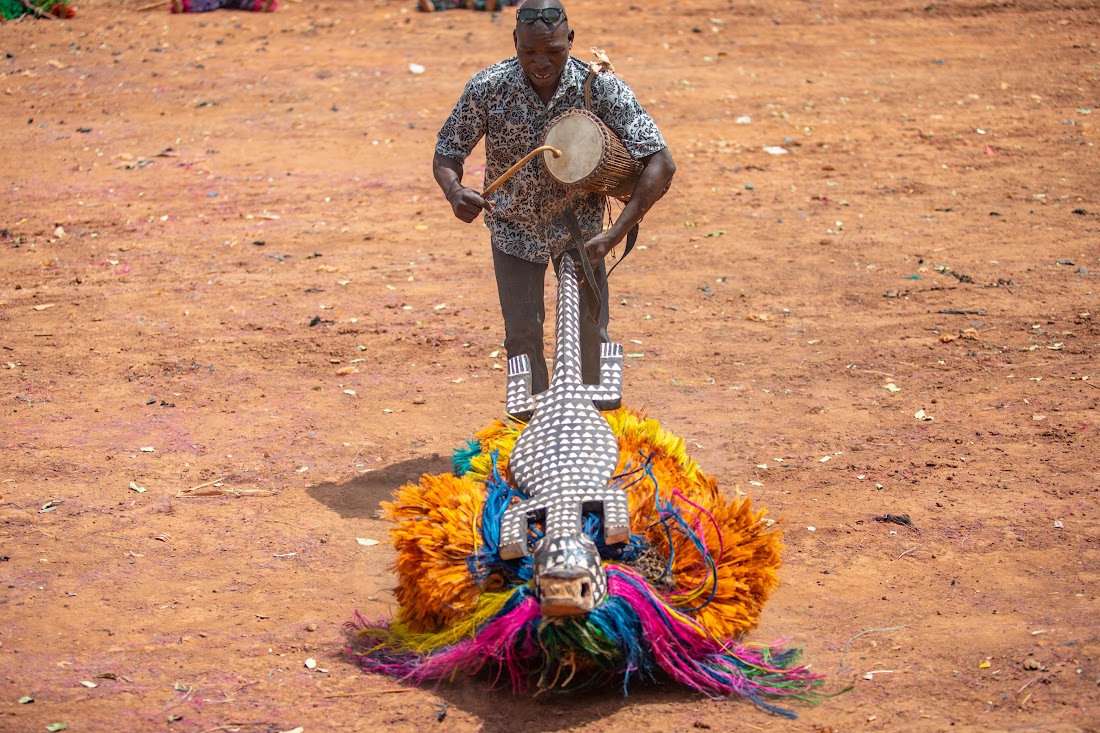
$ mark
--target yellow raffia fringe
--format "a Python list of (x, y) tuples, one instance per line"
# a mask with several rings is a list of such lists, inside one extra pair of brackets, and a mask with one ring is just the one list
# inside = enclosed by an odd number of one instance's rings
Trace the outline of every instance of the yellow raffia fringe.
[[(663, 501), (670, 501), (702, 536), (717, 561), (717, 584), (698, 550), (681, 531), (673, 534), (675, 592), (665, 597), (671, 606), (689, 610), (715, 594), (703, 609), (691, 613), (692, 618), (717, 638), (731, 638), (756, 626), (764, 603), (777, 586), (782, 545), (780, 532), (768, 530), (764, 510), (754, 511), (748, 496), (725, 497), (714, 479), (705, 474), (687, 454), (683, 439), (662, 428), (658, 422), (626, 407), (604, 414), (620, 443), (619, 473), (642, 467), (648, 459)], [(447, 475), (422, 477), (418, 485), (401, 486), (393, 502), (384, 504), (388, 517), (399, 523), (392, 531), (397, 555), (397, 599), (401, 607), (398, 628), (410, 638), (438, 639), (460, 628), (469, 634), (485, 618), (482, 600), (495, 594), (483, 593), (471, 577), (465, 560), (477, 547), (485, 481), (492, 471), (492, 452), (498, 451), (497, 468), (507, 478), (508, 460), (520, 427), (497, 419), (476, 434), (482, 449), (463, 478)], [(632, 528), (663, 556), (668, 557), (668, 537), (657, 521), (652, 480), (640, 473), (628, 490)], [(672, 496), (674, 491), (712, 515), (714, 523), (685, 501)]]
[(470, 461), (470, 468), (465, 475), (476, 481), (483, 483), (487, 481), (493, 469), (492, 453), (498, 450), (497, 467), (502, 476), (510, 478), (508, 471), (510, 455), (520, 432), (520, 427), (515, 424), (508, 424), (498, 418), (476, 434), (475, 439), (481, 443), (481, 453)]
[(462, 640), (473, 636), (477, 628), (499, 613), (512, 595), (511, 591), (482, 593), (473, 612), (457, 621), (451, 626), (444, 626), (435, 632), (420, 632), (412, 630), (406, 624), (395, 623), (388, 630), (366, 629), (362, 633), (377, 637), (378, 642), (375, 648), (381, 648), (426, 654), (435, 649), (454, 644)]
[(664, 429), (657, 420), (645, 417), (639, 412), (625, 407), (603, 414), (620, 442), (620, 461), (618, 469), (620, 473), (626, 469), (628, 461), (632, 466), (639, 466), (654, 449), (658, 453), (653, 457), (667, 463), (670, 470), (675, 466), (675, 471), (690, 479), (694, 477), (698, 468), (696, 462), (687, 455), (686, 446), (683, 439)]

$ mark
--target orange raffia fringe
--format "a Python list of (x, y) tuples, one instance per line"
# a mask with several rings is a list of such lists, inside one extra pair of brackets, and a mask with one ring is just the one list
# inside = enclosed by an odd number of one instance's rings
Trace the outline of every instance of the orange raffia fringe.
[(465, 560), (480, 547), (480, 517), (485, 494), (484, 485), (466, 477), (459, 478), (449, 474), (422, 476), (417, 484), (406, 484), (397, 491), (393, 501), (381, 504), (387, 517), (398, 523), (390, 532), (397, 554), (396, 571), (399, 582), (394, 594), (400, 606), (397, 623), (416, 633), (456, 624), (476, 610), (481, 592), (471, 576)]

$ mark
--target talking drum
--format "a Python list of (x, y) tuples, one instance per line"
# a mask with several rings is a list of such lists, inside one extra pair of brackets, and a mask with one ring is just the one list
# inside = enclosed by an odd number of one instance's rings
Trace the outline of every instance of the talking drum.
[(551, 176), (566, 187), (574, 187), (614, 197), (624, 202), (630, 199), (643, 168), (641, 164), (632, 158), (616, 135), (594, 114), (584, 109), (574, 108), (563, 113), (549, 123), (544, 143), (562, 152), (556, 159), (550, 152), (543, 153), (543, 160)]

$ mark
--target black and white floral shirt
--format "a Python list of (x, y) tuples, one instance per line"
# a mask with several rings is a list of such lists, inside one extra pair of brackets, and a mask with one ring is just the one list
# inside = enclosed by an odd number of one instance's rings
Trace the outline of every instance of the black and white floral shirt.
[[(439, 133), (435, 153), (464, 162), (480, 139), (485, 136), (486, 183), (492, 182), (527, 153), (542, 144), (548, 123), (568, 108), (584, 108), (583, 85), (588, 73), (588, 65), (571, 56), (562, 71), (559, 87), (548, 105), (544, 104), (531, 87), (516, 56), (474, 74)], [(551, 177), (539, 155), (489, 197), (495, 202), (494, 212), (485, 214), (485, 225), (490, 229), (493, 246), (508, 254), (541, 264), (567, 250), (573, 244), (562, 214), (567, 203), (572, 205), (586, 239), (602, 231), (606, 197), (578, 189), (568, 191)], [(616, 133), (634, 159), (641, 159), (667, 146), (658, 128), (625, 82), (612, 74), (598, 74), (592, 86), (592, 111)]]

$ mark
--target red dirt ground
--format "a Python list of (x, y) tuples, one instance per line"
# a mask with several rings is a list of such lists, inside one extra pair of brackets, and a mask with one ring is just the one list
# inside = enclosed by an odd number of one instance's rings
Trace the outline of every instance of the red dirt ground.
[[(362, 674), (342, 654), (342, 624), (357, 608), (370, 618), (392, 613), (392, 553), (377, 502), (423, 471), (445, 471), (450, 451), (503, 411), (502, 333), (484, 227), (456, 222), (429, 174), (434, 134), (471, 73), (511, 53), (510, 20), (464, 11), (419, 15), (406, 3), (292, 0), (274, 14), (140, 12), (140, 4), (86, 0), (73, 21), (28, 20), (0, 25), (0, 247), (0, 579), (0, 731), (37, 731), (61, 721), (72, 731), (684, 731), (1100, 731), (1099, 327), (1100, 223), (1100, 3), (954, 1), (570, 3), (578, 57), (601, 45), (662, 127), (680, 169), (672, 190), (645, 221), (640, 249), (613, 275), (613, 337), (628, 346), (627, 400), (684, 437), (703, 468), (785, 521), (785, 569), (753, 640), (791, 639), (840, 695), (785, 721), (740, 700), (710, 701), (671, 686), (536, 700), (486, 692), (474, 682), (401, 692), (393, 681)], [(179, 492), (217, 480), (242, 495), (177, 498)], [(884, 514), (908, 515), (915, 529), (874, 520)]]

